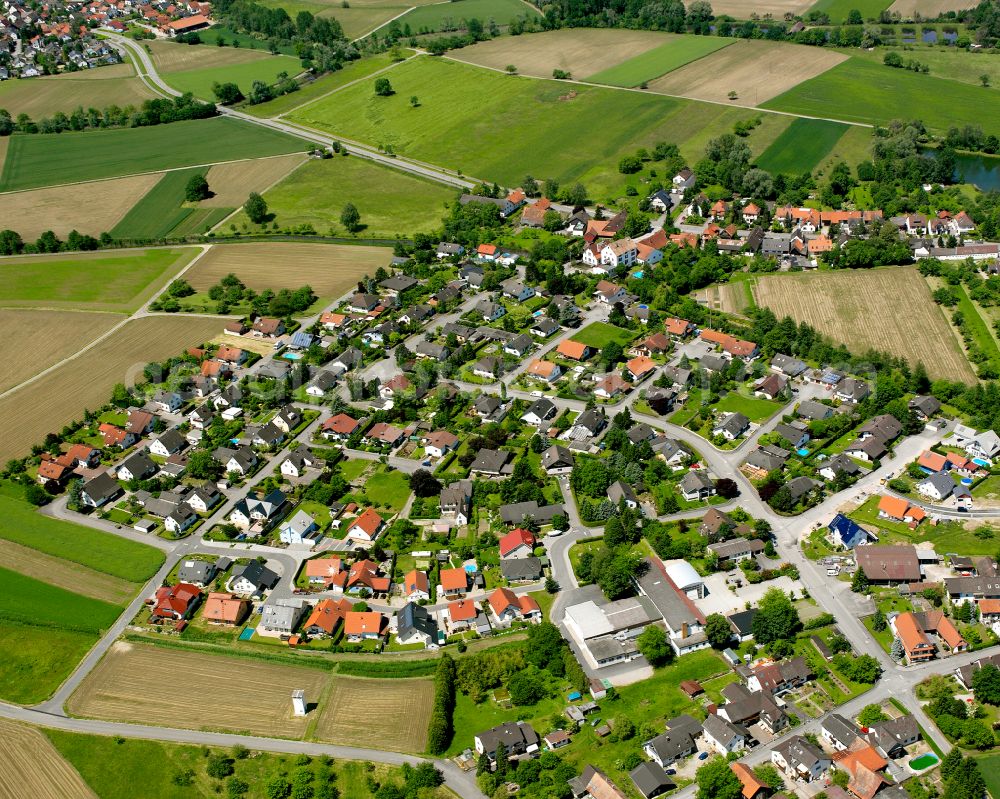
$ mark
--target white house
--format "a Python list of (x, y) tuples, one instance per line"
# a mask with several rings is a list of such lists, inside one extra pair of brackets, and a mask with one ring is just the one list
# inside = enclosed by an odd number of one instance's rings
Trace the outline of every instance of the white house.
[(294, 515), (279, 526), (280, 539), (283, 543), (290, 544), (312, 543), (320, 535), (320, 531), (314, 519), (308, 514), (299, 509)]
[(600, 249), (601, 263), (616, 269), (622, 267), (629, 267), (637, 263), (638, 251), (636, 242), (629, 238), (624, 238), (607, 243)]
[(715, 714), (711, 714), (706, 719), (703, 726), (703, 733), (706, 743), (720, 755), (724, 756), (743, 750), (746, 744), (746, 734), (729, 721)]

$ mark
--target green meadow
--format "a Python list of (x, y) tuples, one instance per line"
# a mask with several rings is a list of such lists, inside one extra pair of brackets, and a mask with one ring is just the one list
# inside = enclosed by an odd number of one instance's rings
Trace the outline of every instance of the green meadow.
[[(155, 239), (165, 237), (199, 210), (228, 212), (224, 209), (197, 209), (192, 206), (185, 206), (185, 187), (191, 177), (198, 174), (205, 175), (208, 171), (208, 167), (195, 167), (188, 169), (176, 170), (166, 173), (133, 207), (112, 230), (111, 234), (116, 238), (127, 239)], [(199, 213), (199, 218), (205, 215)]]
[[(460, 25), (462, 21), (477, 18), (485, 24), (489, 19), (495, 20), (497, 24), (502, 26), (519, 17), (540, 16), (540, 11), (519, 0), (455, 0), (449, 3), (438, 3), (416, 8), (401, 17), (398, 22), (402, 29), (408, 24), (412, 32), (437, 31), (441, 29), (443, 23), (449, 22), (454, 25)], [(338, 16), (335, 9), (332, 16)]]
[(14, 571), (0, 567), (0, 582), (4, 589), (0, 592), (0, 618), (31, 625), (48, 626), (95, 633), (107, 628), (116, 620), (121, 611), (120, 607), (45, 583)]
[(889, 67), (854, 57), (768, 101), (761, 107), (797, 114), (873, 124), (882, 124), (896, 118), (905, 119), (919, 118), (929, 127), (942, 132), (953, 126), (974, 125), (982, 127), (986, 133), (1000, 134), (1000, 94), (996, 89), (979, 87), (929, 75)]
[(704, 36), (685, 36), (676, 38), (613, 67), (594, 74), (585, 79), (589, 82), (625, 87), (636, 87), (647, 81), (652, 80), (733, 43), (734, 39)]
[[(125, 312), (133, 311), (151, 296), (154, 290), (197, 253), (193, 248), (166, 248), (138, 251), (131, 250), (45, 255), (0, 259), (0, 278), (4, 287), (0, 307), (66, 307), (81, 310), (95, 310)], [(5, 537), (2, 531), (6, 516), (0, 516), (0, 537)], [(46, 518), (32, 512), (31, 517)]]
[(75, 133), (13, 136), (10, 140), (0, 179), (0, 191), (6, 191), (79, 182), (219, 162), (296, 152), (303, 149), (305, 143), (296, 137), (225, 117), (178, 122), (150, 127), (99, 130)]
[(880, 14), (892, 4), (892, 0), (819, 0), (807, 10), (811, 12), (822, 12), (828, 14), (831, 24), (842, 24), (846, 22), (849, 13), (853, 10), (858, 10), (864, 20), (873, 19), (877, 20)]
[(840, 123), (800, 118), (794, 120), (791, 124), (756, 160), (757, 166), (774, 174), (780, 173), (798, 175), (811, 171), (823, 160), (847, 131), (850, 126)]
[[(446, 211), (445, 204), (457, 196), (454, 190), (400, 171), (378, 165), (364, 158), (351, 156), (320, 160), (309, 160), (264, 195), (279, 228), (309, 224), (319, 233), (326, 234), (332, 225), (343, 235), (340, 216), (344, 206), (350, 201), (359, 209), (363, 230), (358, 234), (363, 237), (392, 238), (396, 236), (430, 232), (438, 227)], [(242, 212), (232, 221), (237, 225), (248, 220)]]
[(0, 493), (0, 537), (54, 556), (63, 558), (101, 572), (134, 582), (141, 582), (150, 578), (164, 561), (164, 554), (158, 549), (104, 532), (43, 516), (25, 502)]
[(183, 92), (190, 92), (200, 99), (211, 101), (215, 99), (212, 87), (215, 83), (236, 83), (244, 95), (248, 95), (254, 81), (262, 81), (268, 84), (275, 83), (279, 74), (283, 72), (293, 77), (301, 70), (300, 61), (295, 58), (283, 55), (267, 55), (255, 60), (237, 64), (165, 73), (164, 80), (175, 88)]
[(0, 698), (14, 703), (33, 704), (47, 699), (69, 675), (97, 640), (97, 633), (48, 626), (43, 627), (26, 624), (0, 617), (0, 651), (5, 652), (0, 662)]

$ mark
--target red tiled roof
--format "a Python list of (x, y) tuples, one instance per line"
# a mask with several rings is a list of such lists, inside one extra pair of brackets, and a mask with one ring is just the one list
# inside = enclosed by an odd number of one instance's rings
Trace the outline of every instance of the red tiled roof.
[(509, 533), (503, 536), (499, 541), (499, 550), (501, 558), (505, 558), (510, 553), (522, 545), (532, 550), (536, 542), (536, 538), (532, 532), (521, 528), (516, 528)]
[(452, 568), (448, 569), (441, 569), (439, 577), (439, 582), (443, 589), (447, 591), (452, 590), (464, 590), (468, 585), (468, 579), (467, 572), (461, 568)]

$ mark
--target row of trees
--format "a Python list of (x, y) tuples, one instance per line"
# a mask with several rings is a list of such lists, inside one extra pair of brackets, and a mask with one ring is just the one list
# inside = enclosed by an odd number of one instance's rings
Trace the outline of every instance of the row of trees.
[(453, 714), (455, 705), (457, 669), (454, 660), (447, 654), (443, 654), (439, 660), (435, 674), (435, 696), (428, 729), (428, 752), (433, 755), (441, 755), (447, 750), (453, 735)]
[(21, 113), (14, 120), (8, 111), (0, 108), (0, 136), (7, 136), (15, 132), (27, 134), (43, 134), (106, 128), (133, 127), (143, 127), (211, 117), (218, 113), (214, 105), (196, 100), (190, 92), (169, 100), (158, 98), (144, 101), (140, 106), (128, 105), (124, 107), (113, 105), (101, 109), (91, 108), (85, 110), (80, 106), (70, 113), (57, 112), (36, 122), (26, 113)]

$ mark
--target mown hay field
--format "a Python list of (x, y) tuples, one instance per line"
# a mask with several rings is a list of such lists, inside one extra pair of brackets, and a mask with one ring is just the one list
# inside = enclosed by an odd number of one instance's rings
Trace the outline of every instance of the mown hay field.
[(821, 332), (859, 352), (872, 348), (906, 358), (912, 366), (921, 361), (932, 378), (943, 378), (972, 382), (975, 376), (941, 310), (933, 301), (927, 283), (913, 267), (891, 267), (880, 269), (806, 273), (761, 277), (753, 286), (754, 302), (772, 310), (778, 318), (789, 316), (799, 322), (807, 322)]
[[(307, 702), (317, 702), (330, 678), (330, 671), (167, 648), (153, 645), (120, 642), (115, 644), (70, 698), (67, 705), (70, 712), (78, 716), (213, 731), (227, 731), (288, 738), (303, 738), (311, 717), (293, 717), (291, 695), (295, 689), (305, 689)], [(363, 728), (372, 718), (366, 714), (365, 720), (354, 719)]]
[(207, 44), (191, 45), (162, 40), (152, 40), (142, 43), (151, 50), (152, 58), (158, 72), (169, 74), (199, 69), (222, 69), (238, 65), (257, 61), (268, 55), (263, 42), (258, 43), (262, 50), (256, 50), (245, 47), (235, 48), (231, 46), (220, 47)]
[(122, 313), (136, 310), (162, 285), (198, 253), (196, 247), (138, 250), (120, 250), (0, 258), (0, 283), (3, 287), (0, 306), (14, 308), (64, 309), (117, 312)]
[(71, 562), (10, 541), (0, 539), (0, 567), (91, 598), (122, 606), (136, 594), (136, 584), (82, 566)]
[(840, 123), (821, 120), (799, 118), (792, 121), (791, 125), (756, 159), (756, 165), (774, 174), (800, 175), (813, 170), (823, 161), (851, 126)]
[(814, 0), (753, 0), (749, 3), (744, 0), (716, 0), (712, 4), (712, 10), (715, 15), (727, 15), (739, 19), (748, 19), (753, 12), (762, 17), (768, 14), (779, 20), (787, 13), (798, 15), (802, 14), (813, 5)]
[(649, 84), (650, 91), (696, 99), (718, 102), (729, 102), (729, 93), (735, 90), (738, 102), (744, 105), (759, 105), (828, 70), (847, 59), (843, 54), (819, 48), (758, 40), (737, 41), (732, 45), (667, 74)]
[(206, 177), (213, 196), (198, 203), (198, 207), (227, 208), (241, 207), (251, 192), (262, 193), (287, 175), (306, 160), (306, 156), (302, 154), (285, 155), (248, 161), (241, 161), (215, 165), (208, 170)]
[(680, 40), (684, 37), (649, 31), (609, 29), (573, 28), (507, 38), (497, 38), (478, 43), (455, 53), (456, 59), (485, 67), (503, 70), (509, 65), (515, 65), (520, 74), (550, 78), (554, 69), (560, 69), (571, 73), (575, 79), (588, 79), (592, 75), (617, 66), (670, 40)]
[(264, 243), (214, 245), (184, 276), (197, 291), (205, 291), (229, 273), (234, 273), (249, 287), (257, 291), (268, 289), (295, 288), (308, 284), (319, 298), (337, 298), (351, 288), (365, 274), (372, 275), (379, 266), (387, 267), (393, 254), (390, 248), (345, 245)]
[(913, 19), (918, 13), (922, 19), (932, 19), (950, 11), (961, 11), (969, 8), (969, 0), (896, 0), (889, 7), (889, 12), (897, 12), (902, 15), (903, 19)]
[[(462, 0), (454, 3), (435, 3), (418, 7), (400, 17), (399, 22), (401, 28), (407, 25), (416, 33), (423, 31), (437, 31), (455, 26), (464, 26), (462, 21), (476, 18), (484, 22), (491, 18), (500, 26), (505, 26), (517, 18), (541, 17), (541, 12), (533, 6), (521, 0)], [(339, 19), (337, 11), (333, 10), (330, 15)]]
[(87, 785), (76, 770), (63, 758), (47, 738), (37, 729), (11, 721), (0, 720), (0, 799), (21, 799), (28, 796), (38, 799), (97, 799), (96, 795)]
[(142, 371), (146, 363), (167, 358), (213, 337), (225, 323), (222, 319), (151, 316), (133, 320), (86, 352), (30, 384), (0, 399), (0, 460), (24, 456), (33, 444), (39, 442), (50, 432), (57, 432), (67, 423), (81, 417), (85, 409), (99, 408), (107, 402), (115, 383), (131, 384), (142, 378)]
[(618, 65), (591, 75), (586, 79), (592, 82), (624, 87), (636, 87), (708, 55), (732, 44), (734, 40), (705, 36), (671, 36), (669, 40), (653, 49), (635, 56)]
[(4, 224), (7, 229), (15, 230), (26, 240), (34, 240), (46, 230), (51, 230), (62, 239), (73, 229), (81, 233), (96, 236), (115, 227), (129, 211), (155, 184), (160, 176), (156, 172), (128, 177), (84, 183), (71, 189), (60, 187), (35, 189), (6, 194), (0, 197), (5, 212)]
[(0, 108), (6, 109), (14, 117), (24, 112), (35, 120), (61, 112), (69, 115), (79, 107), (102, 109), (111, 105), (139, 105), (146, 100), (157, 96), (136, 76), (128, 63), (85, 71), (35, 78), (28, 80), (9, 80), (0, 82)]
[(213, 87), (215, 83), (236, 83), (245, 96), (249, 94), (254, 81), (261, 81), (268, 84), (275, 84), (279, 74), (284, 73), (293, 77), (301, 71), (300, 60), (284, 55), (255, 51), (252, 59), (239, 63), (171, 72), (164, 75), (166, 82), (182, 92), (191, 92), (195, 97), (207, 101), (215, 101)]
[(69, 313), (54, 311), (20, 310), (0, 310), (0, 327), (5, 333), (5, 342), (10, 356), (4, 360), (4, 369), (0, 377), (0, 393), (5, 391), (74, 353), (121, 321), (121, 317), (111, 314), (87, 313)]
[[(318, 739), (334, 743), (407, 752), (422, 752), (426, 749), (427, 729), (434, 698), (434, 685), (431, 679), (370, 679), (334, 676), (332, 688), (324, 704), (314, 733)], [(364, 708), (364, 722), (359, 724), (357, 708)]]

